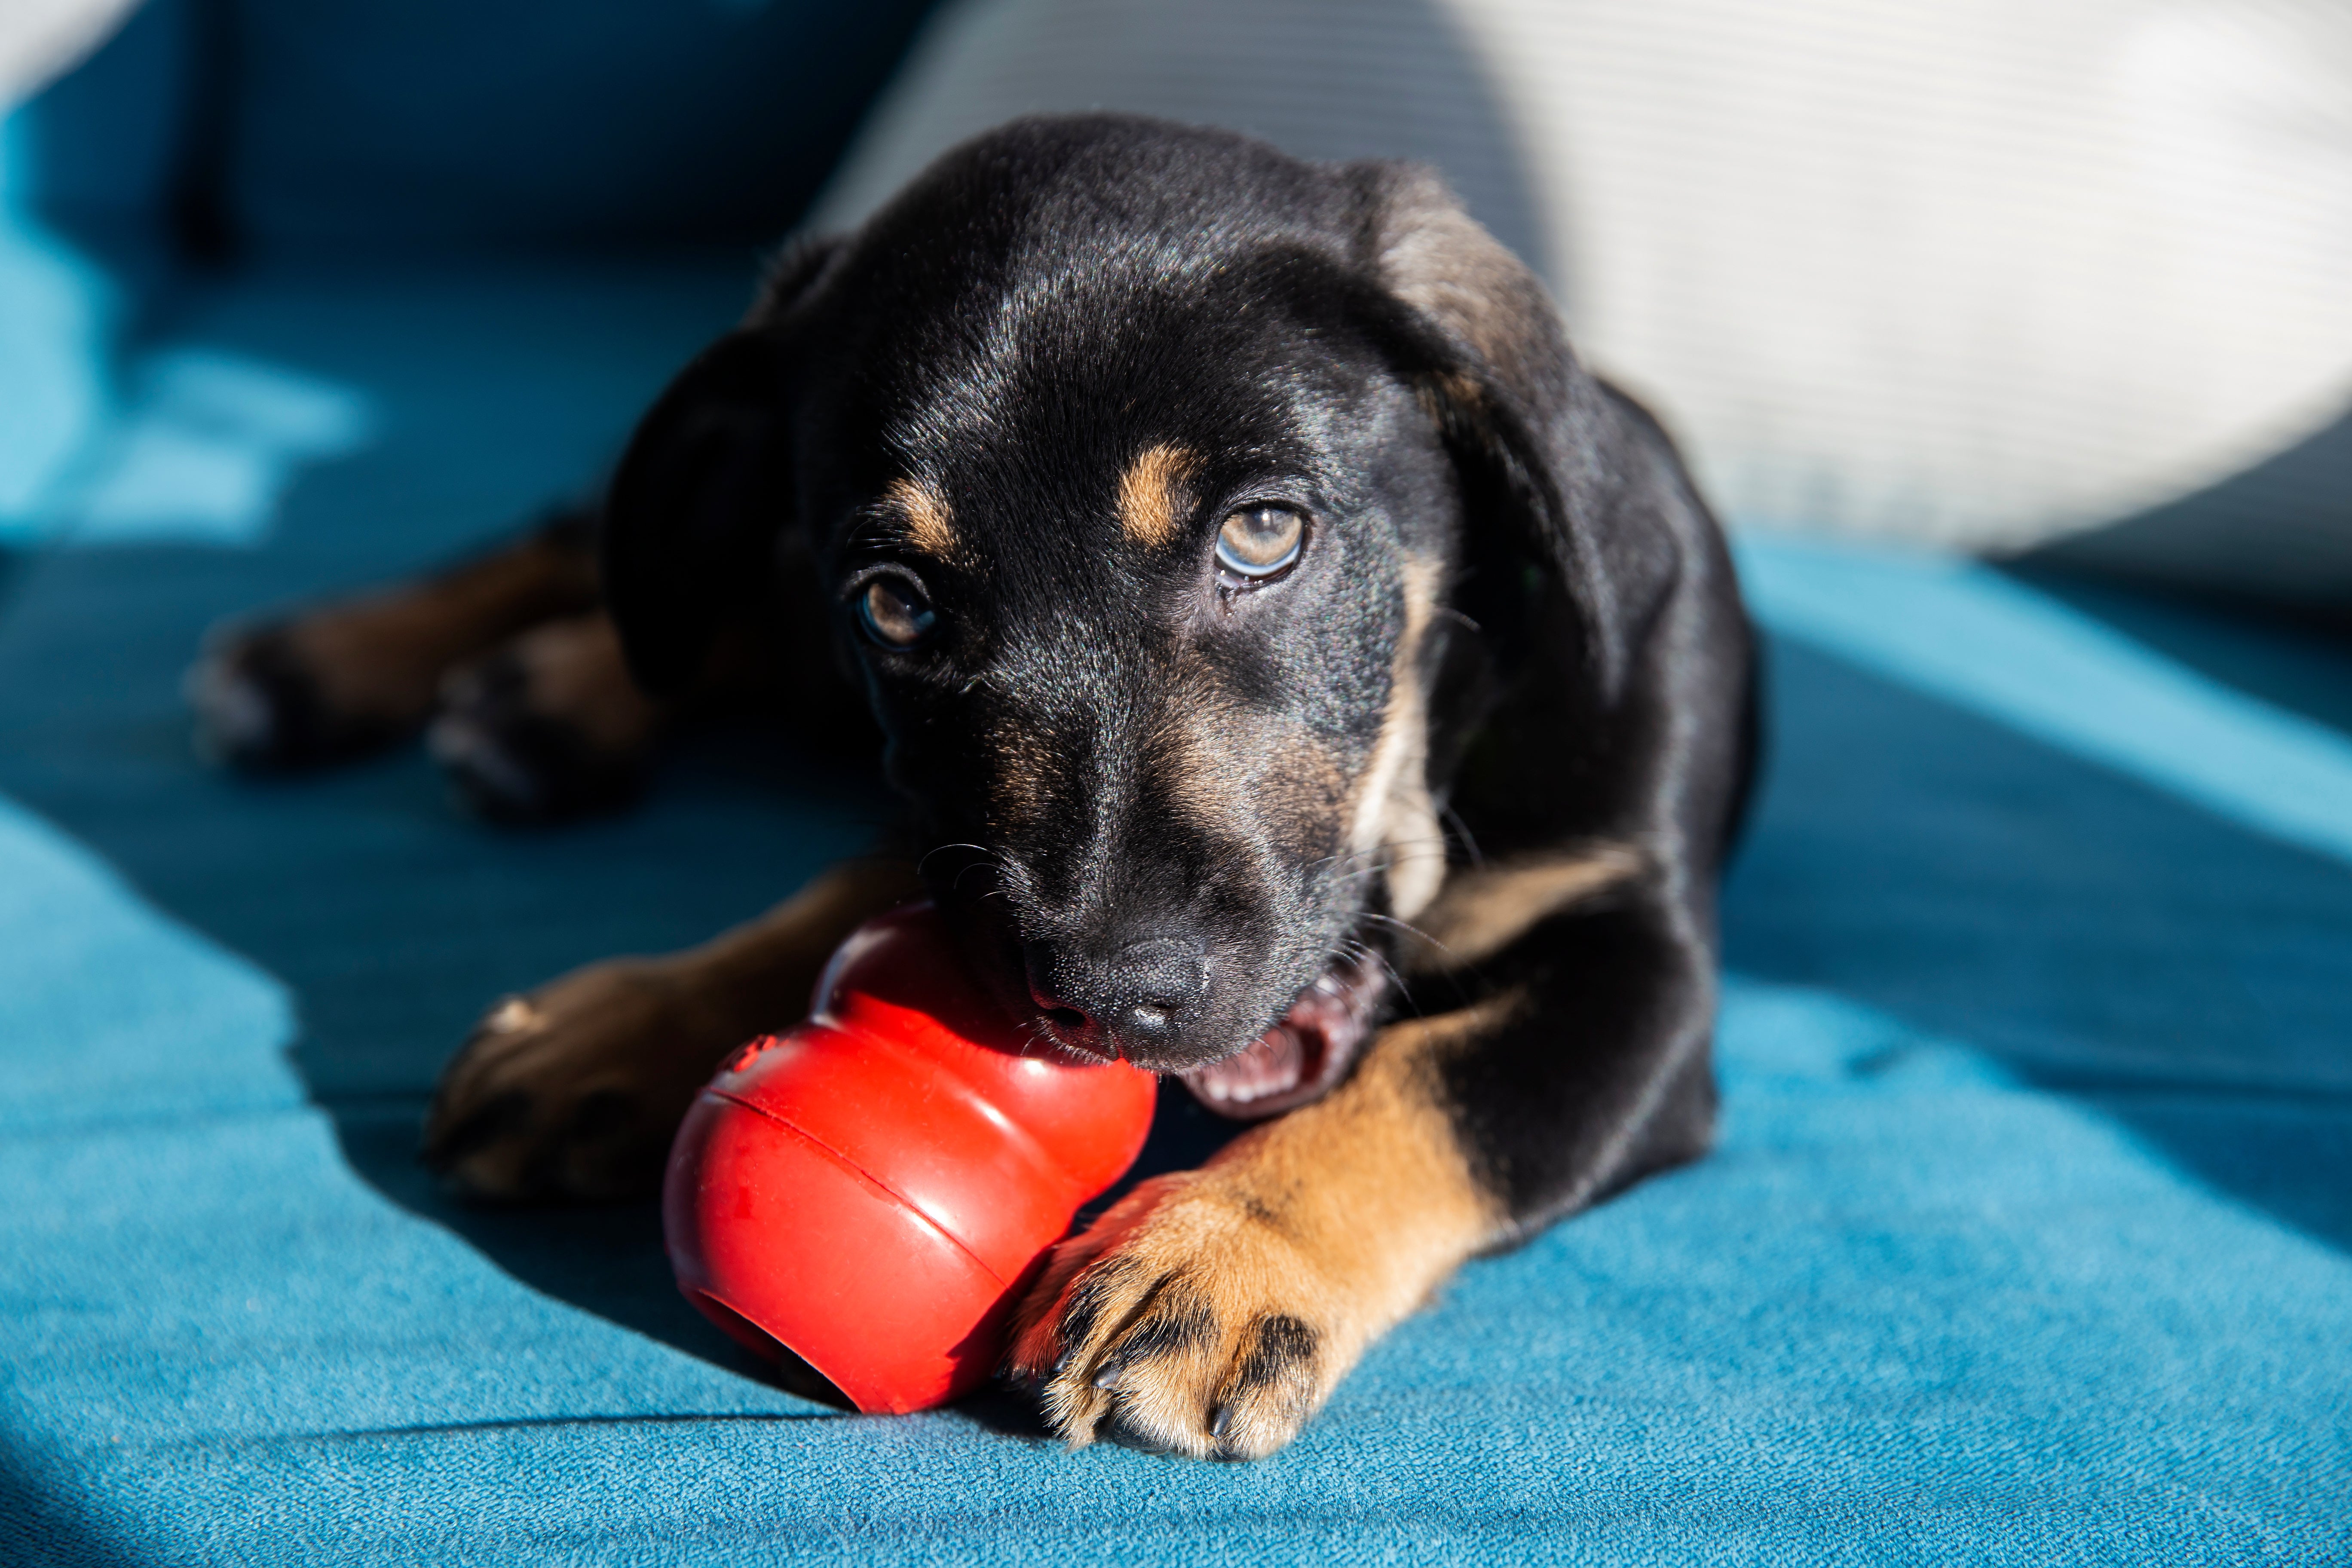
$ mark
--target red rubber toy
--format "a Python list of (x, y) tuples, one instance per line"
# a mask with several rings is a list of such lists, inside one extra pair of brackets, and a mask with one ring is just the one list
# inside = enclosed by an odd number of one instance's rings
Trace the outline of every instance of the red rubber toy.
[(1070, 1066), (1022, 1055), (1024, 1038), (968, 974), (931, 905), (917, 903), (866, 923), (843, 942), (818, 984), (814, 1016), (797, 1029), (747, 1044), (695, 1101), (672, 1147), (663, 1211), (668, 1252), (684, 1294), (737, 1341), (773, 1361), (781, 1344), (824, 1375), (861, 1411), (899, 1413), (945, 1403), (982, 1384), (998, 1366), (1008, 1316), (1045, 1250), (1066, 1235), (1078, 1207), (1118, 1179), (1140, 1151), (1153, 1113), (1155, 1078), (1123, 1063)]

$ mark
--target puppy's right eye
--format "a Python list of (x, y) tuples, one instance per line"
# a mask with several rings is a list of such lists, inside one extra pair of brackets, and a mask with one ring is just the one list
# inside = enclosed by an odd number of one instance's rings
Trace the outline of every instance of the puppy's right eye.
[(1301, 513), (1283, 505), (1261, 505), (1236, 510), (1225, 518), (1216, 541), (1215, 554), (1219, 567), (1246, 581), (1262, 581), (1281, 574), (1297, 559), (1305, 540), (1306, 523)]
[(859, 595), (857, 612), (860, 624), (866, 636), (881, 647), (896, 651), (908, 650), (927, 639), (935, 628), (939, 617), (921, 589), (912, 579), (894, 573), (874, 577)]

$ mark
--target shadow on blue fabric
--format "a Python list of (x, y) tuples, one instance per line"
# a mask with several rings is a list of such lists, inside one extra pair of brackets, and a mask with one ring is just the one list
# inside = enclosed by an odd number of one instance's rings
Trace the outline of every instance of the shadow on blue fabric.
[[(2345, 1049), (2347, 960), (2352, 960), (2352, 875), (2341, 862), (2250, 836), (2147, 788), (1783, 639), (1772, 647), (1772, 767), (1748, 846), (1727, 892), (1727, 963), (1743, 974), (1832, 990), (1997, 1056), (2030, 1081), (2064, 1092), (2129, 1127), (2206, 1184), (2268, 1209), (2338, 1248), (2352, 1249), (2346, 1113), (2352, 1109), (2352, 1057)], [(2352, 652), (2315, 647), (2305, 673), (2352, 680)]]
[[(2008, 568), (2021, 581), (2224, 685), (2352, 736), (2352, 682), (2345, 679), (2344, 649), (2352, 643), (2352, 610), (2331, 616), (2320, 612), (2242, 601), (2222, 605), (2165, 585), (2122, 583), (2079, 568), (2029, 562)], [(2347, 417), (2341, 444), (2352, 449), (2352, 417)], [(2352, 494), (2351, 480), (2337, 494)]]

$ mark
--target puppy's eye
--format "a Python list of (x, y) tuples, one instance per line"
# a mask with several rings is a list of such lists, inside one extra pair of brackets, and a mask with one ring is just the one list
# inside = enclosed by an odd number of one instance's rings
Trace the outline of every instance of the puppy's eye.
[(866, 634), (879, 646), (895, 650), (910, 649), (925, 640), (935, 628), (939, 617), (920, 587), (909, 578), (895, 574), (887, 574), (870, 580), (857, 600), (858, 618)]
[(1249, 579), (1265, 579), (1290, 566), (1299, 555), (1304, 542), (1305, 520), (1302, 514), (1287, 507), (1268, 505), (1239, 509), (1226, 516), (1217, 538), (1215, 553), (1218, 563), (1227, 571)]

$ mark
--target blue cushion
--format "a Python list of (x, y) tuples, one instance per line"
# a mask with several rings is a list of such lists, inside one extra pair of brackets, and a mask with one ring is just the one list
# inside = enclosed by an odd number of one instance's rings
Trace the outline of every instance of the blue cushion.
[(924, 7), (922, 0), (839, 5), (818, 0), (228, 0), (234, 104), (224, 178), (227, 205), (240, 229), (260, 243), (398, 245), (701, 239), (757, 242), (780, 237), (818, 185)]
[(49, 217), (107, 232), (169, 224), (200, 243), (255, 247), (336, 245), (405, 248), (569, 242), (759, 244), (782, 237), (826, 175), (866, 103), (903, 49), (929, 0), (835, 5), (814, 0), (146, 0), (120, 32), (24, 110), (37, 153), (17, 193)]

